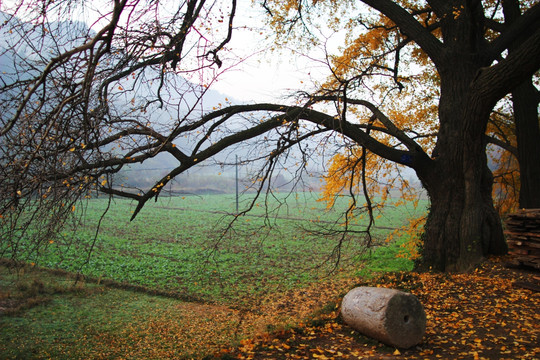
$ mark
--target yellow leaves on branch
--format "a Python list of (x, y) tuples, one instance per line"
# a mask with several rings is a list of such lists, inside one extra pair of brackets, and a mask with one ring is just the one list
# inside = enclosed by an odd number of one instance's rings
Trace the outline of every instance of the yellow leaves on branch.
[[(365, 172), (367, 191), (373, 202), (372, 206), (377, 209), (386, 206), (412, 206), (415, 210), (418, 206), (420, 193), (410, 185), (409, 181), (401, 176), (396, 176), (399, 166), (368, 152), (366, 156), (366, 163)], [(352, 191), (355, 196), (362, 197), (364, 192), (361, 174), (362, 169), (360, 158), (363, 150), (359, 147), (349, 148), (346, 154), (338, 153), (332, 159), (326, 176), (320, 201), (324, 201), (329, 209), (335, 207), (337, 198), (348, 194)], [(386, 241), (390, 242), (396, 237), (406, 236), (408, 240), (402, 245), (403, 251), (397, 256), (414, 260), (420, 257), (419, 250), (421, 243), (421, 235), (426, 216), (422, 215), (403, 219), (406, 223), (388, 235)], [(358, 214), (349, 216), (348, 221), (357, 216), (360, 220), (363, 216)], [(397, 199), (392, 199), (391, 193), (399, 194)], [(358, 205), (354, 210), (362, 210)]]
[[(378, 56), (387, 51), (388, 40), (396, 30), (390, 30), (394, 26), (392, 22), (384, 16), (380, 17), (381, 26), (376, 27), (364, 33), (358, 34), (351, 31), (354, 36), (350, 34), (346, 40), (346, 44), (341, 54), (332, 57), (332, 65), (334, 74), (338, 77), (342, 78), (346, 78), (358, 71), (358, 69), (363, 67), (362, 64), (367, 59), (371, 62), (377, 62), (383, 60), (377, 60)], [(356, 24), (352, 25), (349, 26), (357, 26)]]
[[(519, 200), (518, 202), (520, 185), (519, 164), (515, 156), (509, 152), (497, 147), (488, 147), (488, 154), (494, 167), (493, 173), (494, 181), (492, 193), (495, 207), (501, 216), (514, 211), (518, 208)], [(517, 147), (517, 140), (515, 134), (515, 127), (512, 115), (504, 113), (504, 109), (498, 109), (492, 115), (487, 130), (487, 134), (506, 142), (512, 146)]]
[(389, 234), (385, 240), (386, 242), (390, 242), (396, 235), (401, 236), (405, 235), (409, 238), (400, 246), (403, 250), (398, 253), (397, 257), (412, 260), (418, 259), (421, 255), (419, 251), (423, 244), (422, 241), (421, 236), (425, 222), (427, 218), (427, 213), (419, 217), (411, 218), (407, 219), (407, 224), (395, 230)]
[[(300, 46), (312, 46), (316, 44), (317, 40), (313, 37), (306, 36), (306, 32), (302, 30), (298, 31), (293, 31), (296, 24), (300, 30), (302, 24), (309, 24), (309, 26), (320, 29), (332, 29), (336, 31), (343, 28), (343, 21), (348, 22), (351, 18), (347, 15), (352, 13), (351, 8), (355, 7), (356, 2), (351, 0), (313, 0), (309, 1), (299, 0), (265, 0), (265, 7), (271, 11), (272, 16), (268, 18), (268, 23), (273, 29), (272, 33), (277, 35), (276, 42), (277, 47), (283, 46), (293, 40), (298, 40)], [(300, 15), (303, 21), (297, 21)]]
[(462, 4), (460, 7), (454, 6), (452, 12), (454, 20), (457, 20), (461, 15), (464, 10), (464, 6)]
[(350, 158), (340, 153), (338, 153), (332, 158), (329, 169), (325, 177), (325, 183), (323, 187), (322, 196), (320, 200), (326, 202), (328, 208), (332, 208), (338, 195), (351, 183)]

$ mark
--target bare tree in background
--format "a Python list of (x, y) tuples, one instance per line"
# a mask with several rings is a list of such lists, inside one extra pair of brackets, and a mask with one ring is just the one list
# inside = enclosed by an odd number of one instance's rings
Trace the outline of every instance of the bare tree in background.
[[(0, 201), (1, 231), (0, 256), (27, 259), (56, 236), (65, 221), (77, 213), (79, 200), (97, 196), (100, 192), (115, 193), (138, 199), (139, 195), (115, 190), (112, 177), (126, 164), (140, 162), (166, 151), (183, 162), (187, 156), (172, 143), (175, 138), (200, 126), (192, 121), (193, 116), (200, 119), (201, 99), (222, 65), (220, 54), (231, 38), (237, 0), (223, 1), (190, 0), (186, 1), (114, 1), (102, 3), (103, 8), (93, 9), (90, 13), (99, 14), (91, 25), (68, 19), (87, 12), (92, 2), (65, 1), (18, 1), (5, 6), (0, 25), (1, 39), (0, 122)], [(199, 87), (187, 80), (191, 76), (202, 76), (196, 80), (204, 85)], [(35, 239), (29, 243), (20, 242), (24, 237)], [(157, 194), (157, 187), (149, 193)]]

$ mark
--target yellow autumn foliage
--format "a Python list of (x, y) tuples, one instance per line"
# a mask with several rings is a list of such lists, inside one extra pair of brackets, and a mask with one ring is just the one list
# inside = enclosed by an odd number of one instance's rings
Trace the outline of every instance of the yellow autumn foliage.
[[(357, 79), (356, 88), (348, 92), (347, 96), (369, 96), (396, 127), (404, 131), (418, 143), (427, 154), (432, 154), (435, 146), (439, 129), (438, 108), (440, 80), (437, 70), (423, 51), (412, 42), (403, 42), (406, 38), (390, 19), (381, 14), (367, 11), (361, 4), (350, 1), (322, 0), (303, 1), (299, 0), (268, 0), (264, 2), (272, 14), (271, 26), (275, 29), (282, 44), (297, 40), (299, 49), (318, 44), (316, 36), (303, 30), (291, 31), (296, 27), (301, 28), (307, 24), (316, 29), (330, 28), (337, 32), (344, 30), (343, 43), (338, 52), (328, 52), (326, 61), (331, 74), (320, 86), (320, 94), (342, 88), (347, 79)], [(402, 174), (404, 167), (388, 161), (368, 152), (365, 158), (365, 190), (362, 179), (362, 147), (350, 146), (332, 157), (325, 177), (321, 199), (330, 208), (335, 205), (336, 199), (346, 194), (363, 195), (364, 190), (377, 200), (377, 207), (391, 205), (398, 206), (412, 202), (416, 205), (421, 195), (421, 189), (414, 188)], [(515, 209), (518, 203), (519, 181), (519, 167), (513, 154), (495, 146), (487, 146), (493, 168), (494, 178), (493, 194), (496, 207), (502, 215)], [(379, 129), (370, 131), (370, 135), (382, 143), (398, 148), (405, 148), (395, 138), (386, 134), (382, 122), (371, 119), (371, 113), (362, 107), (347, 103), (347, 121), (357, 124), (371, 124)], [(508, 106), (500, 106), (487, 130), (487, 134), (512, 146), (516, 147), (512, 116)], [(443, 37), (437, 24), (440, 20), (425, 2), (400, 0), (395, 1), (410, 13), (437, 38)], [(425, 216), (412, 219), (404, 219), (404, 226), (391, 233), (387, 240), (403, 235), (408, 235), (410, 239), (403, 250), (412, 258), (416, 257)], [(498, 1), (488, 0), (482, 4), (497, 20), (502, 17)], [(455, 8), (452, 16), (457, 19), (462, 15), (462, 9)], [(395, 68), (396, 52), (399, 48), (399, 68)], [(370, 75), (380, 75), (376, 83), (370, 80)], [(530, 7), (532, 2), (527, 0), (523, 6)], [(320, 21), (321, 16), (329, 21)], [(358, 212), (363, 210), (356, 204)]]

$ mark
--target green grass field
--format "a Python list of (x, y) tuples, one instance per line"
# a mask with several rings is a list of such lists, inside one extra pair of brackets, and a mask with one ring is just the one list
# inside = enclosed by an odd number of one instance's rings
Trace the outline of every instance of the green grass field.
[[(0, 316), (0, 358), (71, 358), (82, 353), (94, 354), (90, 358), (114, 358), (113, 349), (128, 349), (135, 342), (139, 351), (133, 358), (151, 358), (153, 348), (185, 356), (198, 357), (210, 348), (235, 341), (254, 330), (247, 328), (247, 324), (256, 323), (253, 309), (277, 294), (295, 291), (336, 280), (368, 275), (370, 271), (387, 271), (410, 270), (413, 264), (408, 260), (396, 257), (405, 238), (386, 244), (382, 241), (390, 229), (402, 225), (407, 218), (425, 212), (425, 203), (415, 210), (412, 206), (388, 207), (380, 215), (373, 233), (377, 246), (365, 251), (363, 234), (349, 234), (341, 246), (340, 262), (336, 264), (335, 251), (340, 236), (322, 234), (322, 229), (339, 228), (340, 216), (347, 203), (345, 199), (329, 212), (313, 193), (300, 193), (279, 196), (258, 202), (250, 213), (237, 219), (231, 231), (222, 236), (235, 211), (234, 195), (213, 195), (166, 198), (148, 204), (133, 222), (129, 220), (135, 205), (128, 200), (115, 200), (102, 221), (96, 237), (96, 226), (107, 204), (107, 198), (88, 201), (83, 220), (76, 229), (66, 229), (61, 238), (49, 244), (38, 258), (30, 259), (24, 275), (2, 268), (0, 302), (19, 301), (21, 307), (10, 316)], [(169, 332), (188, 333), (182, 326), (188, 326), (193, 331), (193, 318), (184, 321), (191, 305), (182, 300), (195, 300), (199, 309), (210, 305), (209, 315), (197, 316), (198, 328), (207, 329), (213, 336), (205, 342), (201, 340), (205, 335), (195, 333), (173, 345), (168, 342)], [(93, 281), (74, 284), (72, 277), (59, 276), (39, 269), (59, 269), (69, 274), (80, 273)], [(167, 317), (166, 330), (156, 332), (147, 327), (164, 321), (160, 314)], [(358, 219), (352, 230), (362, 230), (365, 219)], [(120, 285), (132, 291), (104, 287), (103, 283)], [(251, 199), (246, 195), (241, 199), (240, 210), (246, 207)], [(251, 314), (252, 322), (241, 320), (245, 311)], [(222, 319), (221, 325), (208, 325), (217, 317)], [(75, 337), (77, 346), (67, 346)], [(130, 337), (125, 334), (125, 329), (131, 329)]]
[[(300, 193), (258, 202), (250, 213), (237, 219), (231, 231), (221, 236), (234, 217), (226, 214), (235, 212), (235, 197), (230, 195), (215, 195), (163, 198), (146, 206), (134, 221), (129, 222), (134, 206), (129, 200), (115, 200), (102, 222), (90, 258), (84, 257), (94, 242), (96, 225), (107, 204), (107, 199), (91, 200), (86, 209), (85, 220), (74, 234), (66, 231), (64, 240), (52, 243), (35, 263), (46, 268), (58, 268), (90, 276), (154, 288), (208, 301), (236, 301), (238, 297), (252, 295), (276, 285), (301, 286), (325, 276), (336, 266), (332, 253), (340, 241), (340, 235), (326, 235), (318, 233), (325, 227), (342, 228), (333, 224), (339, 221), (340, 211), (346, 204), (338, 204), (338, 208), (327, 212), (324, 203), (317, 202), (316, 194)], [(350, 234), (342, 245), (339, 268), (350, 274), (365, 258), (365, 236)], [(413, 211), (408, 207), (393, 208), (389, 207), (377, 222), (386, 228), (399, 227), (405, 220), (404, 211)], [(410, 262), (397, 260), (392, 264), (398, 270), (411, 268)], [(379, 242), (389, 230), (376, 228), (372, 233)], [(353, 226), (352, 230), (363, 230), (365, 219)], [(247, 206), (251, 199), (244, 197), (240, 209)]]

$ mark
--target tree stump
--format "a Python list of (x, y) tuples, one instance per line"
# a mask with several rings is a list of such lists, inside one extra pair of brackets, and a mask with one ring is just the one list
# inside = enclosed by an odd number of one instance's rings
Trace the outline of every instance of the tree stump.
[(342, 300), (341, 314), (345, 322), (353, 328), (363, 334), (376, 339), (388, 345), (401, 348), (409, 348), (420, 343), (425, 332), (426, 324), (426, 316), (422, 305), (415, 295), (392, 289), (371, 287), (358, 287), (351, 290)]

